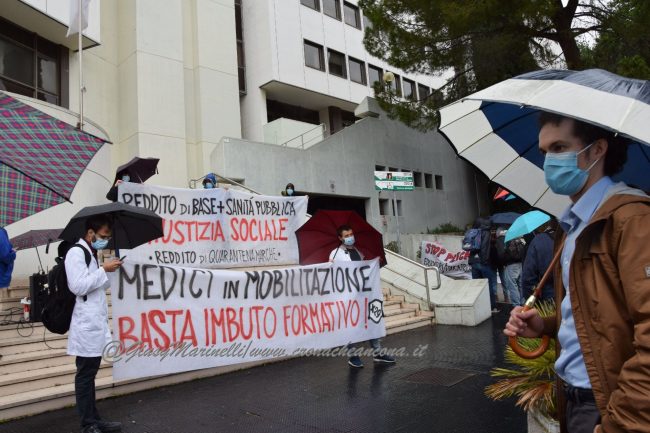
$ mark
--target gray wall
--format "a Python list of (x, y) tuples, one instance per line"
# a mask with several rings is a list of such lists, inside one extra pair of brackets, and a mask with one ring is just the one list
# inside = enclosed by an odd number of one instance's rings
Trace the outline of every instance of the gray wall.
[(383, 116), (378, 118), (368, 117), (305, 150), (230, 138), (223, 138), (211, 156), (211, 168), (220, 175), (233, 178), (243, 178), (247, 186), (264, 194), (277, 195), (289, 181), (294, 183), (297, 190), (366, 198), (367, 220), (384, 234), (385, 243), (395, 239), (396, 228), (393, 216), (380, 216), (379, 198), (392, 198), (392, 192), (379, 192), (374, 189), (373, 174), (376, 165), (443, 176), (443, 191), (423, 187), (411, 192), (397, 192), (397, 199), (402, 200), (402, 216), (399, 220), (401, 233), (420, 233), (444, 223), (451, 222), (461, 227), (473, 221), (480, 209), (487, 207), (482, 176), (475, 176), (472, 166), (458, 158), (444, 138), (437, 132), (422, 133)]

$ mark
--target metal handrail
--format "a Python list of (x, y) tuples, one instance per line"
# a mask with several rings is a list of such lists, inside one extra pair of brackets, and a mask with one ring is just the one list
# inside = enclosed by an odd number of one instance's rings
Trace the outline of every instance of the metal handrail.
[[(219, 173), (211, 172), (219, 179), (225, 180), (227, 182), (245, 189), (248, 191), (258, 195), (263, 195), (263, 194), (234, 180), (218, 174)], [(197, 182), (205, 178), (205, 176), (195, 179), (190, 179), (187, 185), (191, 188), (195, 188)]]
[[(390, 255), (398, 256), (401, 259), (409, 263), (418, 267), (423, 270), (424, 274), (425, 289), (426, 293), (427, 301), (428, 305), (431, 307), (430, 293), (428, 292), (431, 290), (436, 290), (440, 289), (441, 285), (440, 271), (437, 267), (433, 266), (426, 266), (421, 264), (406, 257), (400, 255), (390, 250), (386, 250), (384, 251)], [(428, 271), (432, 270), (436, 273), (437, 285), (434, 287), (429, 287)], [(404, 274), (395, 270), (391, 269), (391, 271), (415, 283), (420, 284), (419, 282)]]
[[(323, 133), (323, 138), (325, 138), (326, 126), (323, 122), (315, 127), (307, 131), (306, 131), (299, 135), (288, 140), (283, 143), (279, 144), (279, 146), (284, 146), (286, 147), (288, 143), (299, 138), (301, 139), (301, 148), (304, 149), (305, 142), (304, 140), (304, 136), (309, 133), (316, 130), (316, 129), (320, 129)], [(313, 140), (319, 137), (315, 137), (309, 140), (308, 139), (308, 143)]]

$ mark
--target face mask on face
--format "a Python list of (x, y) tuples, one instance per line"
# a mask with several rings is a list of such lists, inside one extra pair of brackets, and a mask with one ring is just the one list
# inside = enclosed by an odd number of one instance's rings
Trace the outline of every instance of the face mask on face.
[(294, 192), (294, 190), (290, 188), (286, 190), (286, 192), (288, 196), (292, 196)]
[(100, 239), (96, 238), (96, 240), (91, 243), (91, 246), (96, 250), (101, 250), (106, 248), (109, 242), (109, 239)]
[(127, 173), (127, 175), (123, 175), (122, 177), (122, 181), (126, 182), (130, 182), (130, 177)]
[(204, 189), (213, 189), (214, 187), (214, 185), (210, 182), (206, 182), (204, 185)]
[(565, 195), (573, 195), (579, 192), (583, 188), (587, 181), (591, 169), (597, 163), (599, 159), (595, 161), (585, 170), (578, 168), (578, 155), (586, 150), (594, 144), (592, 143), (579, 152), (572, 151), (554, 154), (550, 153), (546, 154), (544, 165), (544, 170), (546, 182), (554, 193)]
[(343, 241), (344, 245), (349, 246), (353, 246), (355, 242), (355, 240), (354, 236), (350, 236), (343, 239)]

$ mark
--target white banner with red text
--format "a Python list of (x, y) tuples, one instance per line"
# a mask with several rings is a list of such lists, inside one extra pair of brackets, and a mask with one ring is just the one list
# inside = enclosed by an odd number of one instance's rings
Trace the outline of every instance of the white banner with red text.
[(326, 349), (384, 336), (383, 299), (380, 281), (378, 260), (328, 263), (308, 266), (268, 270), (243, 271), (213, 270), (135, 263), (127, 259), (119, 270), (110, 274), (112, 292), (113, 342), (104, 348), (104, 359), (113, 362), (113, 377), (117, 380), (167, 374), (280, 357), (309, 355), (313, 350)]
[(422, 264), (426, 266), (434, 266), (438, 268), (441, 274), (457, 279), (471, 279), (471, 268), (468, 263), (470, 253), (464, 250), (456, 251), (448, 251), (445, 247), (438, 243), (433, 241), (422, 241), (421, 246), (421, 256)]
[(118, 201), (131, 205), (152, 210), (163, 218), (163, 237), (131, 250), (120, 250), (120, 256), (126, 255), (131, 260), (144, 263), (205, 268), (223, 268), (297, 264), (299, 258), (295, 232), (306, 220), (307, 196), (293, 197), (269, 196), (247, 194), (237, 191), (221, 189), (182, 189), (125, 182), (118, 186)]

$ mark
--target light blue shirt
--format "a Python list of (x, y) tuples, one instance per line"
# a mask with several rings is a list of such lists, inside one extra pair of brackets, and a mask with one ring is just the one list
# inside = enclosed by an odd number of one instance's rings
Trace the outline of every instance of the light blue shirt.
[(578, 339), (572, 312), (570, 295), (571, 289), (569, 285), (570, 265), (574, 253), (576, 239), (587, 225), (605, 197), (607, 190), (615, 183), (608, 177), (604, 177), (596, 183), (574, 204), (568, 208), (560, 218), (560, 223), (567, 234), (561, 258), (562, 274), (562, 280), (566, 291), (566, 295), (561, 304), (561, 324), (558, 334), (558, 339), (562, 348), (560, 355), (556, 361), (555, 366), (556, 373), (567, 383), (575, 387), (591, 389), (591, 385)]

